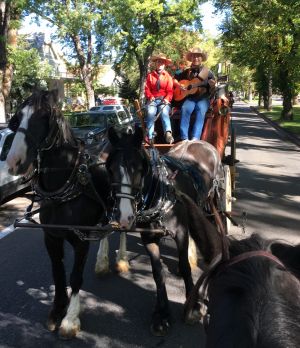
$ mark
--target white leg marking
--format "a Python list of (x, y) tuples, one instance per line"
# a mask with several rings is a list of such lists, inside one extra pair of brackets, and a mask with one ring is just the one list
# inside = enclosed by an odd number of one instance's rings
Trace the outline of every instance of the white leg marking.
[(96, 262), (95, 267), (95, 273), (98, 275), (103, 275), (109, 273), (110, 269), (109, 268), (109, 258), (108, 254), (109, 250), (109, 245), (108, 238), (104, 238), (104, 239), (100, 241), (99, 249), (98, 250)]
[(130, 268), (127, 256), (127, 250), (126, 239), (127, 237), (125, 232), (121, 233), (120, 234), (120, 242), (119, 249), (117, 253), (116, 264), (116, 270), (120, 273), (128, 272), (129, 268)]
[(59, 331), (60, 335), (64, 337), (75, 337), (76, 335), (80, 330), (80, 321), (79, 317), (80, 309), (80, 302), (79, 293), (75, 294), (77, 295), (72, 295), (71, 297), (69, 306), (66, 315), (62, 321)]

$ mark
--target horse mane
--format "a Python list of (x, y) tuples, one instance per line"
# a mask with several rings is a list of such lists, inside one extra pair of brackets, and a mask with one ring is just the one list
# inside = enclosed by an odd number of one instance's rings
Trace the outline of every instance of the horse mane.
[(26, 106), (31, 106), (34, 111), (43, 110), (49, 113), (49, 126), (54, 121), (56, 121), (60, 132), (59, 133), (60, 136), (58, 142), (60, 146), (67, 142), (72, 145), (76, 144), (74, 135), (68, 121), (63, 115), (61, 109), (58, 104), (57, 91), (55, 90), (48, 91), (46, 90), (35, 90), (21, 105), (18, 110), (22, 110)]

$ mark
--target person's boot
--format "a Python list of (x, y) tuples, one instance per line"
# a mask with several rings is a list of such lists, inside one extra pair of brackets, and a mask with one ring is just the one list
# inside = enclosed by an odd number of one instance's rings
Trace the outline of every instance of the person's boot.
[(165, 134), (165, 140), (167, 144), (172, 144), (174, 141), (174, 137), (173, 139), (172, 133), (171, 131), (167, 131)]

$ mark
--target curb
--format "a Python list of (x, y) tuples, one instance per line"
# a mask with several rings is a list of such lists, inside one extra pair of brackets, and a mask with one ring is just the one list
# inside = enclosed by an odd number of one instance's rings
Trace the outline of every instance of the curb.
[(269, 118), (263, 113), (259, 112), (256, 107), (252, 106), (250, 106), (250, 109), (255, 112), (255, 113), (261, 117), (272, 126), (277, 130), (282, 133), (285, 137), (287, 137), (289, 141), (290, 141), (299, 147), (300, 147), (300, 137), (285, 129), (284, 129), (279, 125), (275, 122), (273, 121)]

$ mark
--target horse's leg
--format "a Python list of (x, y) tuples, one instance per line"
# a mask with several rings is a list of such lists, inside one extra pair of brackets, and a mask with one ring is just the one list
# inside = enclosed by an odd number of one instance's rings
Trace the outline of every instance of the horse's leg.
[(62, 238), (54, 238), (50, 233), (44, 232), (44, 238), (45, 244), (51, 261), (52, 267), (52, 271), (55, 288), (55, 293), (53, 306), (49, 314), (47, 322), (47, 327), (50, 331), (54, 331), (60, 324), (62, 319), (66, 313), (66, 309), (68, 305), (69, 301), (67, 292), (66, 287), (66, 278), (64, 265), (63, 261), (64, 255), (64, 251), (63, 247), (64, 241)]
[(63, 319), (60, 326), (59, 331), (60, 337), (68, 339), (75, 337), (80, 330), (80, 321), (79, 317), (80, 309), (80, 304), (79, 291), (82, 285), (83, 281), (83, 274), (84, 268), (87, 258), (89, 247), (89, 241), (80, 241), (77, 236), (73, 235), (68, 237), (67, 239), (74, 248), (74, 263), (70, 278), (70, 283), (72, 291), (71, 294), (70, 301), (66, 315)]
[(189, 236), (188, 253), (188, 258), (191, 269), (193, 270), (197, 268), (198, 261), (197, 250), (196, 245), (193, 239)]
[(163, 268), (160, 257), (160, 252), (158, 243), (158, 239), (154, 240), (149, 238), (149, 236), (142, 234), (141, 238), (146, 250), (150, 257), (152, 268), (153, 277), (156, 284), (157, 294), (156, 304), (154, 312), (152, 318), (151, 328), (151, 332), (156, 336), (165, 336), (170, 328), (170, 317), (169, 304), (166, 289), (165, 280), (165, 276)]
[(100, 241), (99, 249), (98, 249), (96, 262), (95, 267), (95, 273), (100, 276), (103, 275), (104, 275), (110, 272), (109, 265), (109, 254), (108, 256), (109, 250), (109, 245), (108, 238), (106, 237)]
[[(188, 298), (194, 285), (191, 272), (191, 268), (188, 255), (189, 249), (189, 238), (187, 230), (177, 230), (175, 237), (175, 241), (177, 246), (179, 262), (179, 271), (183, 278), (185, 285), (186, 295), (186, 299)], [(185, 322), (189, 324), (193, 324), (197, 322), (201, 319), (200, 310), (200, 305), (196, 302), (193, 310), (189, 313), (184, 315)]]
[(119, 249), (117, 253), (116, 263), (115, 268), (117, 272), (122, 273), (128, 272), (130, 267), (129, 264), (127, 256), (126, 237), (127, 239), (127, 237), (125, 232), (121, 232), (123, 233), (120, 233), (120, 242)]

